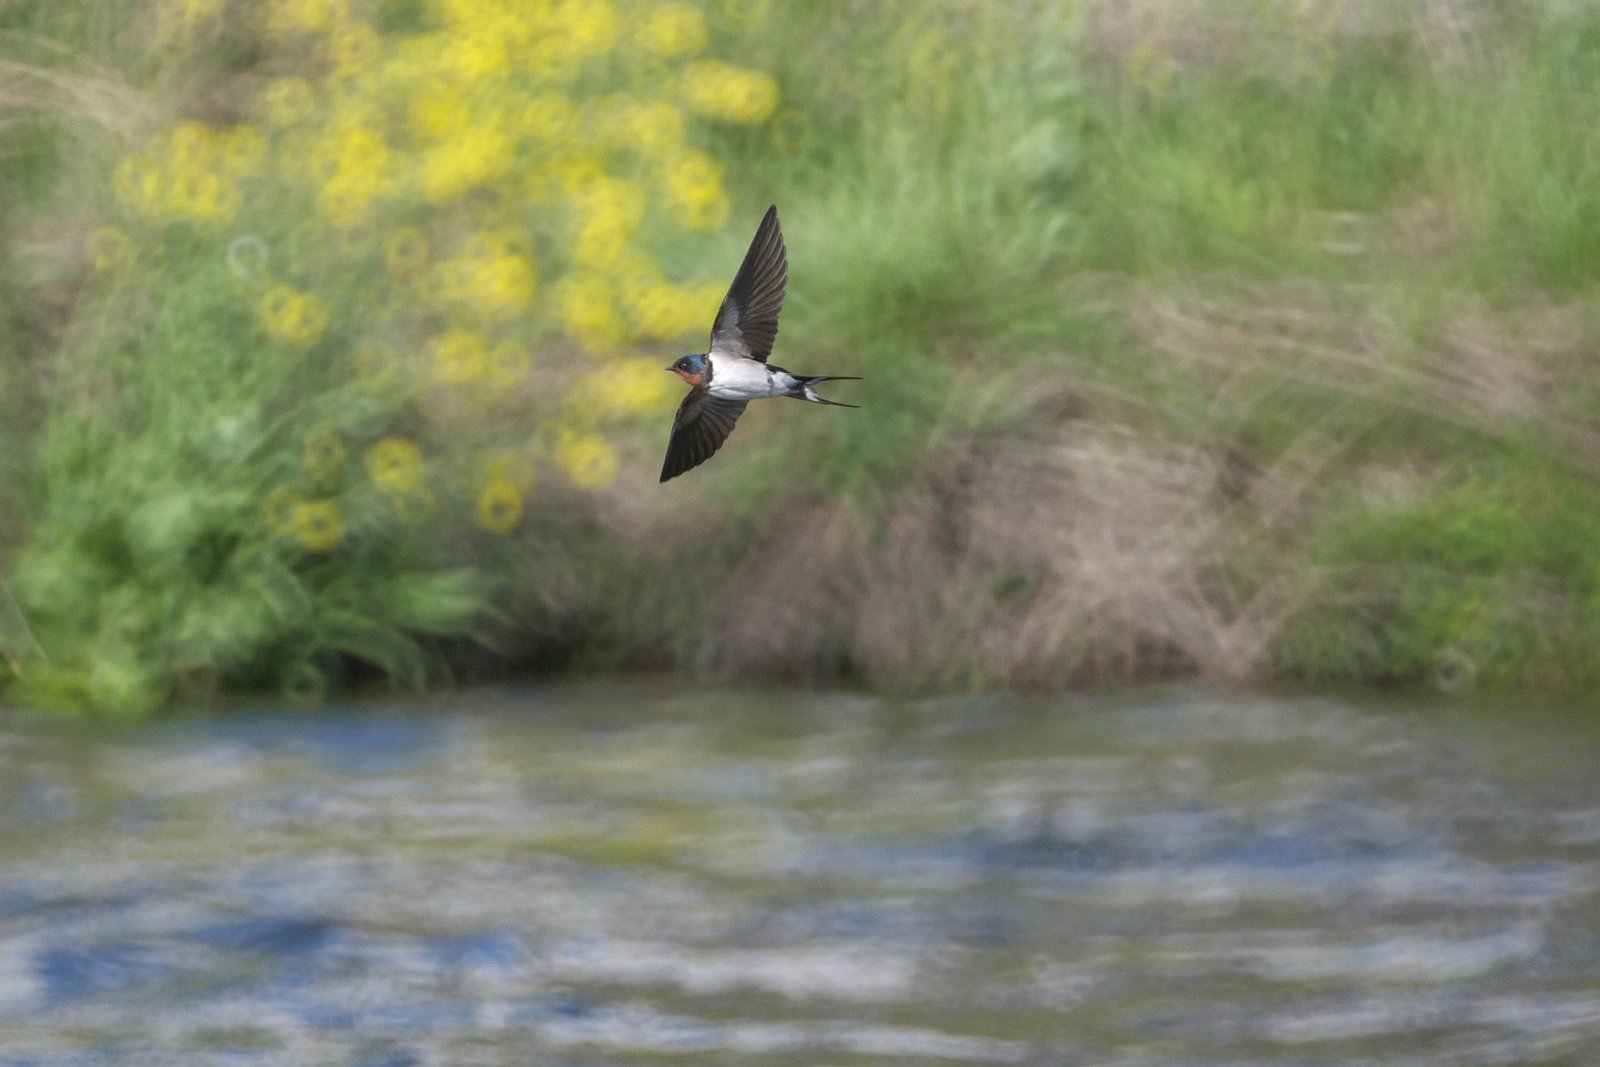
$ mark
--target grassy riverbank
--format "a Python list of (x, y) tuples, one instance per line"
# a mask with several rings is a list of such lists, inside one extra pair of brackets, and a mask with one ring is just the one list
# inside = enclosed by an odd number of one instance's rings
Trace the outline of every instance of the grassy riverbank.
[[(1600, 298), (1600, 14), (1553, 5), (1510, 12), (1479, 4), (996, 5), (554, 4), (543, 7), (386, 2), (0, 4), (5, 321), (0, 326), (1, 639), (18, 701), (137, 710), (226, 688), (279, 684), (306, 698), (377, 673), (411, 685), (514, 670), (650, 668), (854, 680), (891, 688), (1055, 685), (1191, 672), (1229, 680), (1564, 688), (1593, 684), (1600, 638), (1600, 400), (1589, 364)], [(786, 223), (792, 279), (777, 360), (796, 369), (860, 375), (858, 413), (783, 405), (751, 411), (715, 463), (663, 488), (654, 482), (676, 394), (660, 365), (695, 348), (761, 209), (775, 199)]]

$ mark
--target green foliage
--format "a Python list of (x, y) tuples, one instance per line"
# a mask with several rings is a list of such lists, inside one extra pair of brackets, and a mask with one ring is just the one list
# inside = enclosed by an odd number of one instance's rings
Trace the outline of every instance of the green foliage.
[[(913, 687), (1048, 682), (1190, 668), (1224, 676), (1439, 685), (1593, 685), (1600, 632), (1600, 457), (1586, 339), (1600, 319), (1600, 80), (1600, 13), (1566, 4), (1482, 11), (1467, 34), (1420, 1), (1395, 10), (1209, 0), (1150, 22), (1111, 4), (530, 3), (129, 0), (110, 14), (82, 5), (11, 3), (1, 51), (50, 76), (0, 135), (17, 174), (4, 211), (8, 254), (0, 342), (1, 636), (20, 700), (131, 711), (217, 687), (274, 685), (315, 700), (357, 663), (418, 686), (446, 673), (439, 649), (509, 612), (513, 661), (760, 671), (781, 651), (786, 670)], [(661, 358), (695, 348), (756, 217), (773, 200), (786, 220), (792, 283), (776, 360), (798, 371), (865, 375), (830, 392), (862, 412), (757, 404), (713, 468), (659, 492), (653, 478), (673, 400)], [(532, 100), (574, 118), (522, 136)], [(136, 48), (116, 27), (143, 17), (164, 49)], [(216, 159), (233, 161), (222, 191), (196, 179)], [(120, 118), (107, 78), (143, 105)], [(497, 379), (489, 351), (526, 353)]]
[[(1565, 687), (1593, 685), (1600, 676), (1593, 653), (1598, 636), (1593, 611), (1600, 598), (1600, 489), (1591, 478), (1538, 466), (1540, 457), (1505, 453), (1493, 457), (1458, 484), (1404, 502), (1347, 506), (1331, 514), (1312, 549), (1315, 561), (1343, 577), (1342, 605), (1308, 613), (1282, 640), (1280, 666), (1292, 672), (1348, 681), (1377, 677), (1450, 686), (1471, 684)], [(1351, 621), (1364, 617), (1368, 625), (1356, 628)]]
[[(93, 70), (74, 48), (102, 56), (107, 18), (71, 18), (45, 4), (12, 11), (33, 32), (5, 42), (23, 59), (0, 69), (23, 83), (34, 121), (10, 135), (41, 178), (22, 190), (36, 224), (61, 231), (25, 285), (56, 288), (61, 320), (22, 324), (51, 343), (42, 426), (12, 429), (28, 461), (16, 500), (27, 529), (5, 560), (28, 661), (9, 648), (21, 700), (134, 713), (221, 686), (279, 685), (304, 698), (318, 697), (349, 663), (418, 687), (443, 672), (439, 644), (474, 636), (496, 612), (489, 568), (467, 562), (487, 539), (517, 533), (541, 472), (554, 482), (546, 496), (600, 491), (617, 480), (619, 434), (642, 420), (671, 416), (670, 381), (633, 344), (678, 340), (710, 320), (723, 287), (670, 279), (650, 253), (651, 242), (720, 229), (730, 211), (720, 163), (691, 143), (699, 125), (760, 126), (778, 105), (770, 76), (705, 55), (707, 17), (691, 4), (513, 3), (128, 0), (118, 11), (149, 31), (144, 52), (106, 55), (114, 71)], [(99, 110), (118, 94), (133, 102), (124, 115)]]

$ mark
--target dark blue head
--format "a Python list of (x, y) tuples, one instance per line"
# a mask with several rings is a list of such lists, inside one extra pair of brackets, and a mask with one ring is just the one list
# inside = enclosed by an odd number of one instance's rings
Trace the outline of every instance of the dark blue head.
[(707, 354), (691, 354), (683, 356), (666, 369), (674, 372), (690, 384), (698, 388), (705, 388), (709, 383), (710, 366)]

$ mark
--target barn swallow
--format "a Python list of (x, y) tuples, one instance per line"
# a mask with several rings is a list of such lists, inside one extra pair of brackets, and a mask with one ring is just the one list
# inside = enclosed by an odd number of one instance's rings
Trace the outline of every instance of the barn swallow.
[(768, 208), (714, 321), (708, 353), (685, 355), (668, 367), (692, 387), (677, 411), (660, 480), (664, 482), (705, 462), (720, 448), (751, 399), (790, 397), (828, 406), (860, 407), (826, 400), (815, 393), (815, 384), (830, 380), (861, 380), (854, 376), (798, 375), (767, 362), (775, 340), (787, 282), (787, 259), (775, 205)]

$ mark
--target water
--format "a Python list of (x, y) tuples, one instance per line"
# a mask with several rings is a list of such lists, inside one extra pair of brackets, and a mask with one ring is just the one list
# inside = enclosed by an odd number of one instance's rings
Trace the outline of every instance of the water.
[(477, 694), (427, 706), (260, 712), (115, 730), (61, 727), (0, 715), (0, 1064), (357, 1064), (366, 1067), (460, 1064), (1503, 1064), (1600, 1062), (1600, 714), (1232, 697), (1165, 691), (1114, 698), (975, 697), (926, 701), (616, 687)]

